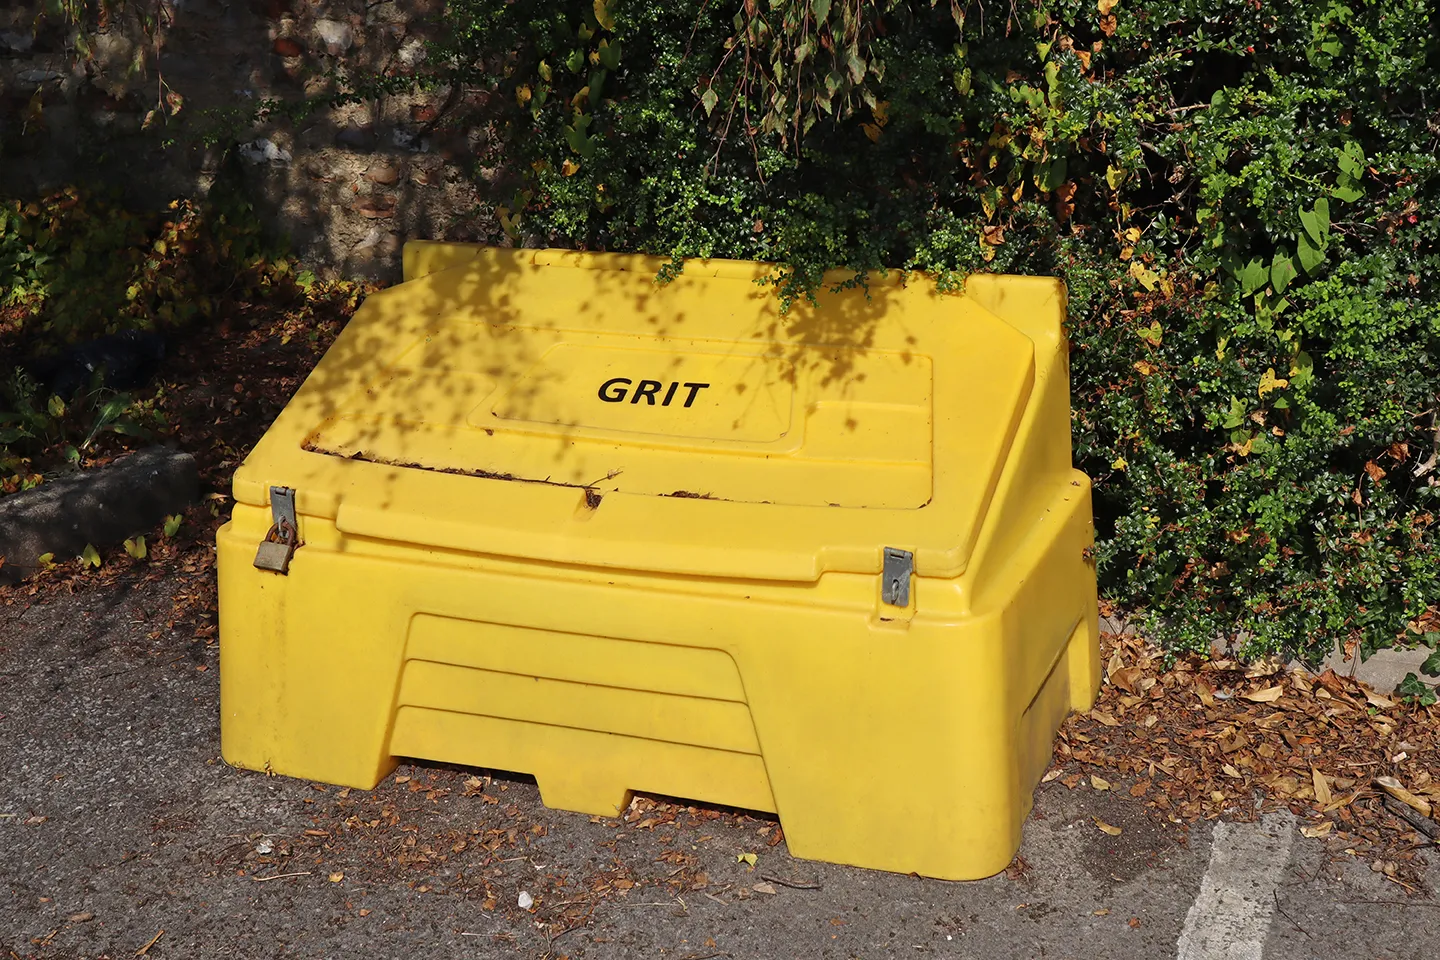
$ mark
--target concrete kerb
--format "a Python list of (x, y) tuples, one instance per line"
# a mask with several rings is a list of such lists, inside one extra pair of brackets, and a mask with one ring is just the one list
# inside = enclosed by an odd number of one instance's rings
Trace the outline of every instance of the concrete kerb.
[(15, 583), (36, 570), (40, 556), (50, 553), (60, 560), (78, 555), (86, 545), (108, 546), (151, 529), (198, 498), (198, 473), (193, 456), (170, 447), (155, 447), (120, 458), (110, 465), (61, 477), (24, 492), (0, 498), (0, 583)]

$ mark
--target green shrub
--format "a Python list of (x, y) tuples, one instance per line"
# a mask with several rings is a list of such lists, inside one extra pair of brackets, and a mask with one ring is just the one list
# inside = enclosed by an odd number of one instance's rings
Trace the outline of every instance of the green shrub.
[(107, 389), (99, 373), (73, 395), (53, 396), (36, 377), (75, 343), (126, 330), (156, 330), (172, 334), (219, 317), (235, 303), (278, 294), (280, 300), (302, 299), (310, 280), (294, 274), (290, 264), (264, 236), (257, 217), (227, 179), (201, 204), (178, 200), (159, 211), (143, 212), (72, 187), (35, 200), (0, 200), (0, 442), (0, 496), (36, 482), (44, 472), (79, 462), (101, 438), (115, 439), (114, 435), (145, 439), (165, 427), (152, 390), (145, 396)]
[(1440, 402), (1440, 304), (1436, 294), (1438, 50), (1430, 2), (1363, 4), (1324, 0), (1063, 0), (1002, 6), (893, 0), (660, 3), (656, 0), (451, 0), (446, 13), (451, 36), (432, 59), (439, 77), (487, 75), (504, 104), (501, 133), (481, 165), (523, 170), (527, 181), (499, 198), (502, 225), (517, 240), (685, 256), (722, 256), (776, 261), (775, 292), (787, 301), (813, 294), (825, 268), (929, 270), (949, 284), (977, 269), (1058, 275), (1069, 284), (1076, 460), (1096, 481), (1101, 587), (1109, 598), (1146, 612), (1152, 633), (1173, 650), (1206, 650), (1215, 638), (1238, 640), (1244, 652), (1320, 656), (1337, 644), (1361, 651), (1437, 638), (1440, 624), (1434, 457)]

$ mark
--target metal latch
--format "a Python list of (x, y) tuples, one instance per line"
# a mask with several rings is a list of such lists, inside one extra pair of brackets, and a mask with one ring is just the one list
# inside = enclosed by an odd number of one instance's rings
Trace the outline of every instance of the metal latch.
[(290, 561), (299, 544), (295, 497), (295, 490), (285, 487), (273, 486), (269, 489), (272, 512), (272, 525), (265, 538), (260, 544), (254, 562), (256, 568), (287, 575)]
[(881, 599), (884, 604), (903, 608), (909, 605), (910, 592), (913, 573), (913, 552), (895, 548), (885, 547), (882, 572)]

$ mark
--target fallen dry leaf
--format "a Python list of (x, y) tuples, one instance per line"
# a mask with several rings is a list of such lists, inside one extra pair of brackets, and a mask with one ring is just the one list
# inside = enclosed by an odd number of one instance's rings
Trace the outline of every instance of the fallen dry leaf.
[(1140, 679), (1143, 672), (1142, 668), (1138, 666), (1129, 666), (1116, 671), (1111, 677), (1111, 682), (1117, 686), (1133, 694), (1138, 692), (1136, 684)]
[(1092, 774), (1090, 780), (1092, 788), (1098, 791), (1104, 791), (1109, 790), (1111, 786), (1109, 782), (1096, 775)]
[(336, 871), (329, 874), (328, 878), (330, 882), (335, 883), (343, 881), (344, 877), (343, 872)]
[(759, 882), (750, 888), (755, 892), (763, 894), (773, 895), (777, 893), (776, 888), (771, 884), (767, 882)]
[(1111, 836), (1118, 836), (1122, 834), (1122, 828), (1110, 824), (1096, 817), (1091, 817), (1098, 828), (1103, 832)]
[(1423, 816), (1430, 817), (1433, 809), (1432, 805), (1426, 800), (1408, 791), (1396, 778), (1389, 776), (1376, 777), (1374, 782), (1391, 796), (1414, 809)]
[[(1053, 779), (1074, 790), (1095, 775), (1114, 784), (1127, 783), (1148, 815), (1161, 823), (1180, 824), (1228, 816), (1258, 802), (1262, 811), (1303, 804), (1315, 819), (1306, 825), (1319, 826), (1321, 813), (1334, 815), (1330, 836), (1343, 832), (1363, 858), (1397, 862), (1407, 884), (1420, 880), (1406, 853), (1413, 850), (1414, 832), (1375, 799), (1383, 788), (1370, 779), (1383, 770), (1411, 797), (1440, 812), (1440, 780), (1430, 768), (1440, 748), (1440, 708), (1379, 696), (1356, 680), (1327, 670), (1319, 675), (1285, 671), (1264, 682), (1242, 677), (1249, 667), (1234, 660), (1225, 665), (1185, 657), (1168, 666), (1141, 636), (1103, 634), (1101, 663), (1139, 665), (1143, 670), (1132, 695), (1116, 682), (1103, 685), (1092, 709), (1065, 720), (1056, 747)], [(1386, 795), (1385, 805), (1404, 802)], [(1114, 680), (1122, 666), (1108, 671)], [(1316, 772), (1324, 779), (1317, 790)]]
[(1317, 804), (1323, 809), (1334, 801), (1325, 775), (1312, 766), (1312, 780)]
[(1303, 826), (1299, 829), (1302, 835), (1308, 838), (1318, 838), (1326, 836), (1332, 832), (1334, 825), (1333, 821), (1328, 820), (1318, 824)]

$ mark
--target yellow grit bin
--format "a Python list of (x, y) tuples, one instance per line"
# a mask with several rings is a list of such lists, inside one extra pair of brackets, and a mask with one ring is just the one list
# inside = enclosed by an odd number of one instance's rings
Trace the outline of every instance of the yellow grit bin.
[(1092, 703), (1099, 677), (1090, 480), (1072, 467), (1064, 287), (1051, 279), (973, 275), (962, 292), (941, 292), (927, 276), (889, 274), (781, 312), (763, 264), (693, 260), (669, 283), (656, 282), (665, 259), (414, 242), (405, 247), (405, 282), (370, 297), (234, 476), (234, 516), (218, 533), (223, 757), (235, 766), (371, 789), (405, 756), (534, 774), (547, 806), (613, 818), (636, 790), (777, 813), (794, 856), (948, 879), (990, 876), (1011, 861), (1059, 722)]

